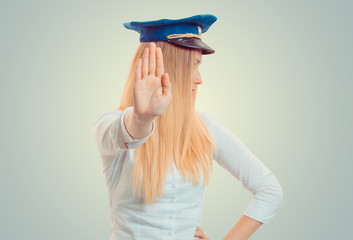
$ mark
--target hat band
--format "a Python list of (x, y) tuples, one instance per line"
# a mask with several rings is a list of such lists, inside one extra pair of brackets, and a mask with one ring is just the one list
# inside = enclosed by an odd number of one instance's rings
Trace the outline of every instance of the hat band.
[(171, 34), (165, 37), (169, 39), (180, 38), (184, 38), (182, 37), (190, 38), (195, 37), (201, 39), (201, 36), (196, 34), (191, 33), (188, 33), (184, 34)]

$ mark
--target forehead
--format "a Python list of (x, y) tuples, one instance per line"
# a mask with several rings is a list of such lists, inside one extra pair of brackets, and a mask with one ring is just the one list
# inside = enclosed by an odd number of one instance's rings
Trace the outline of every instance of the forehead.
[(202, 50), (198, 49), (194, 50), (193, 51), (193, 56), (196, 60), (197, 59), (201, 60), (202, 58)]

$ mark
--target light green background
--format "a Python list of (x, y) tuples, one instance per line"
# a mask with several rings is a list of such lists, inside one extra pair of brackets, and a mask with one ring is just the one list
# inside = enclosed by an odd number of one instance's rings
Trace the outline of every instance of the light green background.
[[(100, 160), (92, 133), (93, 125), (99, 115), (118, 106), (132, 56), (138, 44), (138, 34), (123, 27), (123, 22), (153, 20), (164, 18), (181, 18), (204, 13), (214, 14), (219, 18), (203, 37), (204, 41), (217, 51), (214, 55), (204, 56), (200, 70), (204, 81), (198, 90), (197, 109), (212, 115), (233, 132), (276, 175), (284, 190), (284, 204), (272, 222), (261, 226), (251, 239), (291, 240), (306, 239), (347, 239), (351, 236), (352, 194), (353, 126), (352, 19), (353, 1), (223, 1), (82, 1), (30, 1), (2, 0), (0, 4), (1, 152), (0, 184), (1, 190), (0, 239), (57, 240), (86, 240), (109, 239), (110, 221), (108, 198)], [(215, 169), (206, 195), (201, 227), (211, 240), (222, 239), (237, 221), (253, 196), (235, 178), (215, 163)]]

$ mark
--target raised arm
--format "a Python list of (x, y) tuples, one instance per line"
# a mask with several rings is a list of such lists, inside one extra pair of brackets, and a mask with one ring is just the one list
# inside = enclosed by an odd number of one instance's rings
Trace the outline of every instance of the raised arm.
[(143, 144), (154, 130), (154, 118), (162, 114), (166, 109), (171, 99), (171, 86), (168, 74), (164, 72), (163, 58), (161, 49), (156, 47), (155, 43), (151, 43), (149, 47), (144, 50), (143, 59), (139, 59), (137, 64), (133, 92), (133, 106), (127, 108), (122, 111), (117, 110), (108, 112), (102, 115), (97, 121), (94, 128), (94, 133), (98, 147), (102, 157), (106, 157), (110, 160), (118, 154), (128, 149), (135, 148)]
[(128, 112), (126, 116), (125, 123), (128, 131), (133, 137), (142, 138), (148, 135), (152, 127), (152, 121), (155, 116), (159, 116), (165, 111), (171, 100), (171, 85), (168, 74), (164, 72), (164, 68), (163, 57), (161, 48), (156, 48), (156, 44), (152, 42), (144, 51), (143, 55), (143, 59), (138, 59), (138, 61), (135, 73), (135, 81), (133, 89), (133, 104), (134, 106), (133, 111)]

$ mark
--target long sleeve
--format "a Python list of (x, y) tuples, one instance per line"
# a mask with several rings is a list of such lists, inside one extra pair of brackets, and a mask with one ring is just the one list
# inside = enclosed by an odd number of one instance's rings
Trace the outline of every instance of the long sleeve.
[(216, 162), (238, 179), (243, 186), (253, 194), (253, 198), (243, 213), (245, 215), (263, 223), (269, 223), (271, 221), (283, 204), (283, 190), (276, 177), (243, 143), (229, 130), (209, 114), (207, 114), (208, 119), (212, 136), (216, 145), (213, 157)]
[(133, 107), (126, 107), (123, 111), (115, 110), (107, 112), (100, 116), (96, 122), (94, 127), (93, 132), (101, 157), (108, 157), (115, 156), (128, 149), (134, 149), (138, 147), (144, 143), (151, 135), (154, 131), (155, 127), (155, 122), (153, 119), (152, 129), (149, 135), (144, 138), (138, 139), (131, 136), (128, 132), (124, 123), (124, 118), (127, 112), (133, 109)]

